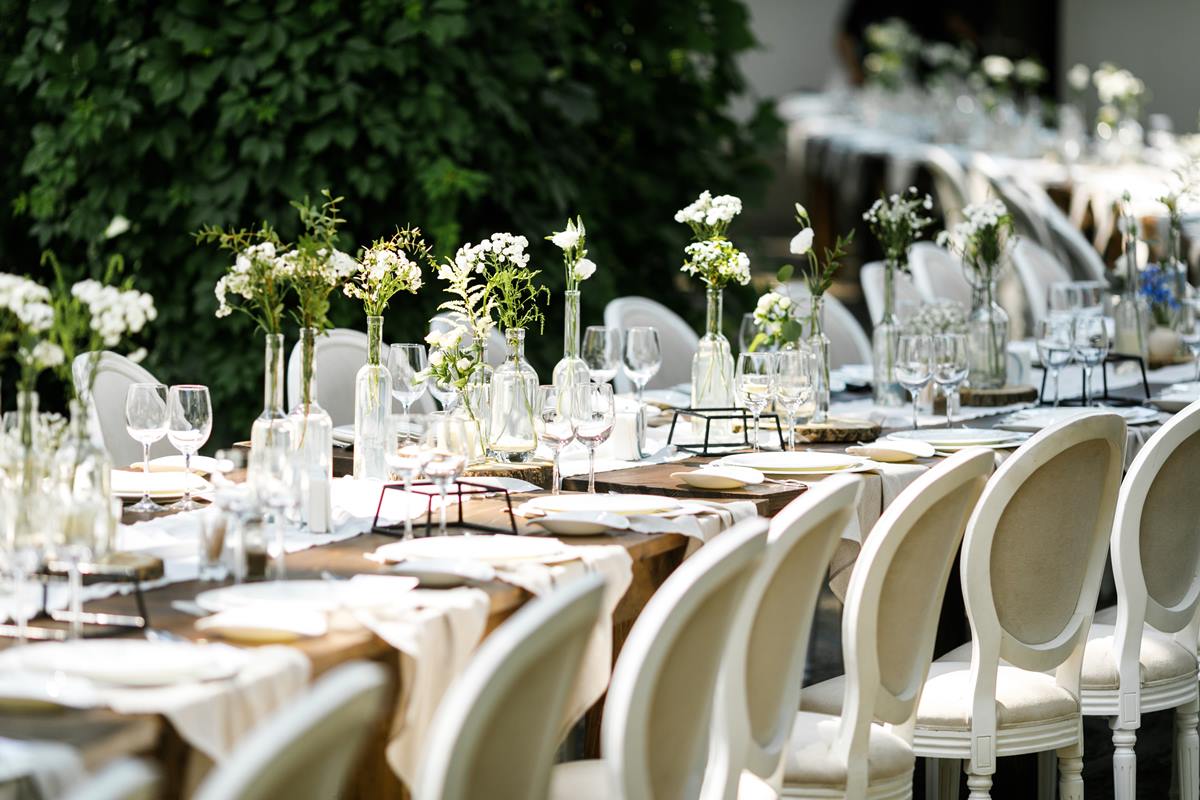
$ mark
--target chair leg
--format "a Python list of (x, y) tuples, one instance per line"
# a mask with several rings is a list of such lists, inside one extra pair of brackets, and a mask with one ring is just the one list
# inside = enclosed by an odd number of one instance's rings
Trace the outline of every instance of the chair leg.
[(925, 758), (925, 794), (926, 800), (958, 800), (960, 761), (955, 759), (943, 759)]
[(977, 774), (972, 772), (970, 761), (964, 761), (964, 770), (967, 776), (967, 784), (969, 791), (969, 800), (990, 800), (990, 791), (992, 784), (991, 774)]
[(1074, 745), (1058, 750), (1059, 776), (1059, 796), (1061, 800), (1084, 800), (1084, 787), (1082, 779), (1082, 729), (1079, 742)]
[(1054, 751), (1047, 750), (1038, 753), (1037, 774), (1038, 800), (1056, 800), (1057, 792), (1057, 759)]
[(1197, 731), (1200, 708), (1200, 702), (1195, 699), (1175, 710), (1175, 756), (1178, 788), (1180, 800), (1198, 800), (1200, 796), (1200, 736)]
[(1136, 730), (1123, 729), (1119, 727), (1119, 719), (1114, 717), (1109, 720), (1114, 748), (1113, 763), (1114, 800), (1134, 800), (1136, 796), (1136, 756), (1135, 752)]

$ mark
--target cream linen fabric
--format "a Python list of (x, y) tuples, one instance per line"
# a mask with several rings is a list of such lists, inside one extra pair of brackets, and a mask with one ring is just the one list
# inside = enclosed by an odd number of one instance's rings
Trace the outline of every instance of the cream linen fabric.
[[(786, 786), (820, 787), (837, 789), (845, 786), (846, 768), (833, 756), (832, 749), (841, 722), (838, 717), (806, 712), (798, 712), (784, 767), (784, 782)], [(872, 725), (870, 730), (868, 756), (870, 782), (874, 783), (911, 774), (914, 768), (915, 760), (911, 747), (899, 737), (892, 734), (879, 725)]]
[(621, 796), (605, 760), (593, 759), (556, 764), (552, 770), (548, 800), (612, 800)]
[(28, 800), (32, 798), (42, 798), (46, 800), (63, 796), (87, 776), (81, 757), (74, 748), (57, 742), (19, 740), (0, 738), (0, 800)]

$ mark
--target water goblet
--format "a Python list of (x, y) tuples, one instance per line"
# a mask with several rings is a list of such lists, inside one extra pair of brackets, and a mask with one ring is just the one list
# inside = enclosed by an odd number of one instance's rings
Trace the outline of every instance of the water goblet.
[(392, 379), (391, 395), (403, 406), (405, 416), (409, 415), (411, 407), (425, 392), (429, 378), (418, 380), (416, 376), (427, 368), (428, 364), (425, 346), (421, 344), (403, 343), (389, 345), (388, 370)]
[(571, 412), (571, 406), (573, 399), (570, 395), (570, 387), (556, 387), (547, 385), (539, 387), (537, 403), (535, 407), (535, 428), (540, 442), (545, 443), (553, 453), (552, 494), (559, 494), (561, 490), (560, 455), (563, 448), (567, 446), (575, 437), (575, 424)]
[(772, 353), (744, 352), (739, 355), (735, 375), (735, 386), (737, 395), (743, 406), (752, 412), (753, 426), (752, 450), (756, 452), (760, 450), (759, 439), (759, 429), (760, 415), (769, 403), (772, 397), (774, 381), (775, 357)]
[(1088, 407), (1092, 405), (1091, 390), (1092, 371), (1095, 366), (1103, 363), (1108, 353), (1110, 341), (1109, 336), (1109, 329), (1112, 324), (1111, 318), (1096, 315), (1086, 314), (1075, 318), (1072, 344), (1073, 357), (1083, 366), (1083, 390), (1084, 406)]
[[(412, 415), (406, 414), (388, 414), (385, 461), (391, 472), (399, 477), (403, 481), (406, 494), (411, 495), (413, 482), (423, 469), (424, 461), (421, 445), (423, 436), (429, 425), (429, 417), (424, 415)], [(405, 539), (410, 539), (413, 535), (411, 515), (405, 508)]]
[[(208, 387), (199, 385), (177, 385), (170, 387), (168, 398), (168, 418), (167, 439), (184, 456), (186, 476), (191, 480), (190, 459), (208, 440), (212, 426), (212, 413), (211, 402)], [(174, 511), (189, 511), (204, 507), (192, 499), (190, 483), (185, 486), (184, 496), (168, 508)]]
[(777, 403), (782, 406), (787, 416), (788, 436), (788, 449), (795, 450), (795, 418), (802, 407), (814, 400), (817, 378), (817, 360), (814, 352), (806, 346), (798, 349), (782, 351), (776, 354), (775, 371), (775, 395)]
[(958, 333), (943, 333), (933, 337), (933, 380), (937, 386), (941, 388), (946, 398), (947, 427), (953, 427), (953, 413), (958, 403), (959, 386), (966, 380), (968, 373), (968, 365), (966, 335)]
[(429, 423), (422, 439), (422, 470), (427, 478), (438, 488), (440, 498), (439, 535), (446, 535), (446, 509), (448, 490), (466, 469), (470, 448), (465, 427), (461, 419), (448, 412), (437, 412), (429, 416)]
[(1060, 373), (1062, 368), (1070, 364), (1073, 350), (1072, 343), (1075, 320), (1074, 316), (1066, 313), (1053, 312), (1036, 324), (1035, 341), (1039, 359), (1044, 369), (1050, 374), (1055, 408), (1060, 404)]
[(167, 387), (157, 383), (134, 383), (127, 389), (125, 406), (126, 428), (131, 438), (143, 445), (143, 469), (147, 477), (147, 488), (140, 500), (128, 509), (135, 513), (154, 513), (165, 511), (165, 507), (151, 500), (149, 489), (149, 459), (150, 446), (167, 435), (168, 422)]
[(589, 468), (588, 492), (595, 494), (595, 449), (610, 437), (615, 421), (615, 405), (612, 387), (607, 384), (592, 384), (575, 388), (576, 395), (570, 405), (574, 423), (575, 437), (587, 447)]
[(912, 399), (913, 429), (917, 429), (918, 396), (920, 392), (932, 379), (932, 341), (928, 335), (901, 335), (898, 339), (895, 372), (897, 380), (910, 394)]
[(590, 380), (597, 383), (605, 383), (611, 381), (620, 369), (622, 357), (622, 339), (620, 329), (603, 326), (588, 326), (584, 333), (581, 356), (589, 371)]
[(636, 425), (637, 447), (639, 457), (643, 457), (646, 433), (646, 424), (643, 400), (644, 389), (646, 385), (660, 369), (662, 361), (661, 346), (657, 330), (652, 327), (632, 327), (625, 333), (624, 366), (626, 374), (634, 385), (637, 405), (637, 420)]

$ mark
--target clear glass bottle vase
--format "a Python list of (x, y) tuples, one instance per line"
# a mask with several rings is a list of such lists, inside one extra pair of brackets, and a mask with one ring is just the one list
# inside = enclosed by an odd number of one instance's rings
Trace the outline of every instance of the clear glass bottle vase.
[(368, 316), (368, 352), (367, 361), (355, 377), (354, 459), (354, 478), (385, 481), (388, 476), (385, 453), (387, 418), (391, 403), (391, 378), (389, 370), (382, 364), (382, 342), (383, 320), (382, 316)]
[(268, 456), (267, 450), (285, 444), (289, 446), (292, 440), (291, 422), (284, 408), (284, 338), (282, 334), (266, 334), (264, 338), (264, 367), (263, 410), (253, 423), (251, 434), (251, 451), (247, 467), (247, 480), (253, 485), (268, 468), (266, 460)]
[(315, 363), (316, 342), (320, 332), (313, 328), (302, 328), (300, 332), (301, 362), (301, 392), (299, 403), (288, 414), (295, 432), (296, 465), (301, 501), (299, 518), (311, 533), (326, 533), (331, 527), (332, 435), (332, 418), (318, 403)]
[(63, 486), (70, 498), (62, 529), (64, 543), (74, 551), (74, 556), (83, 559), (103, 556), (109, 551), (114, 533), (111, 517), (111, 462), (107, 452), (100, 442), (88, 404), (78, 398), (69, 402), (70, 420), (67, 436), (57, 455), (60, 461)]
[[(696, 409), (713, 408), (731, 408), (735, 406), (734, 391), (734, 362), (730, 345), (722, 331), (723, 296), (722, 290), (709, 287), (706, 292), (706, 332), (699, 342), (692, 362), (691, 379), (691, 406)], [(727, 437), (733, 433), (730, 421), (713, 421), (710, 430), (710, 441), (714, 436)], [(704, 436), (705, 419), (693, 418), (692, 425), (694, 434)]]
[(580, 357), (580, 291), (576, 289), (564, 291), (565, 307), (563, 356), (554, 367), (552, 378), (553, 386), (560, 388), (583, 385), (590, 381), (590, 374), (586, 364)]
[(489, 429), (490, 453), (497, 460), (513, 463), (523, 463), (532, 458), (537, 442), (534, 420), (534, 407), (539, 381), (537, 373), (524, 357), (525, 329), (514, 328), (506, 331), (506, 359), (493, 373), (491, 385), (491, 408)]
[(903, 407), (906, 403), (906, 393), (895, 377), (895, 363), (899, 336), (901, 332), (901, 327), (895, 312), (895, 271), (900, 268), (889, 260), (884, 266), (884, 307), (879, 321), (875, 324), (872, 334), (873, 364), (873, 396), (875, 405), (894, 407)]
[(968, 373), (967, 384), (974, 389), (995, 389), (1004, 387), (1007, 383), (1007, 349), (1009, 330), (1009, 316), (996, 301), (996, 278), (992, 274), (972, 286), (972, 308), (967, 320)]
[(814, 388), (814, 409), (809, 423), (820, 424), (828, 422), (831, 397), (829, 340), (824, 330), (824, 297), (819, 295), (810, 297), (810, 305), (806, 343), (814, 355), (816, 362), (816, 382)]

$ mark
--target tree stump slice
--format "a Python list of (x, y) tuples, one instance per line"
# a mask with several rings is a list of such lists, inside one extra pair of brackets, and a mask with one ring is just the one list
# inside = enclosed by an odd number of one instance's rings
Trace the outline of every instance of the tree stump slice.
[[(125, 552), (112, 552), (94, 562), (81, 565), (82, 579), (85, 585), (110, 582), (115, 578), (145, 582), (157, 580), (164, 576), (164, 564), (160, 558), (139, 553)], [(58, 576), (67, 575), (65, 568), (60, 569), (56, 566), (45, 569), (47, 573)]]
[(492, 461), (468, 467), (465, 477), (503, 477), (519, 479), (532, 483), (544, 489), (549, 489), (552, 478), (552, 463), (539, 460), (521, 464)]
[(1028, 385), (1010, 385), (995, 389), (980, 389), (962, 388), (961, 393), (961, 401), (963, 406), (986, 407), (996, 407), (1028, 402), (1035, 402), (1038, 398), (1038, 388)]
[(813, 424), (814, 423), (797, 424), (794, 429), (797, 442), (818, 443), (850, 443), (874, 441), (880, 434), (882, 429), (879, 423), (864, 419), (830, 417), (825, 423)]

